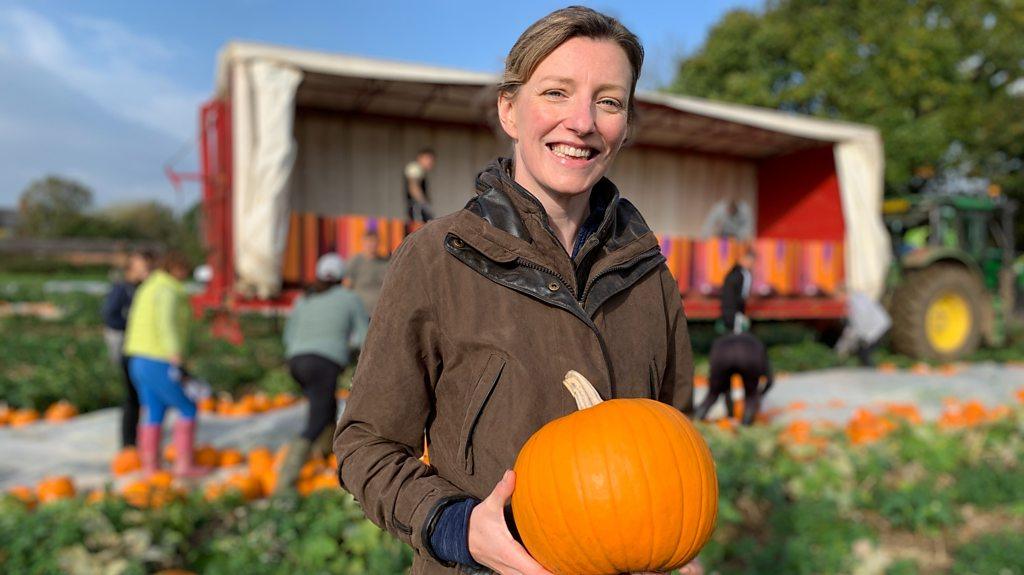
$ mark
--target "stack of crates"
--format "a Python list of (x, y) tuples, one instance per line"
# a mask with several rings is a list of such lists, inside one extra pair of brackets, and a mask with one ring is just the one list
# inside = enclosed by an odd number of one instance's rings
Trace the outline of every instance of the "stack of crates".
[[(658, 240), (668, 268), (675, 279), (681, 294), (709, 297), (717, 296), (727, 273), (745, 249), (753, 249), (757, 255), (753, 277), (752, 294), (763, 297), (815, 297), (835, 294), (844, 281), (843, 246), (841, 242), (790, 240), (763, 238), (752, 241), (749, 248), (737, 240), (724, 238), (702, 240), (658, 234)], [(380, 238), (379, 255), (390, 256), (409, 233), (423, 225), (398, 219), (355, 215), (325, 216), (309, 213), (292, 213), (283, 261), (282, 277), (286, 284), (299, 285), (314, 282), (316, 262), (321, 255), (332, 252), (348, 259), (361, 252), (367, 230), (375, 230)]]
[(285, 284), (307, 284), (315, 281), (315, 265), (320, 256), (333, 252), (347, 260), (363, 250), (366, 232), (370, 230), (376, 231), (380, 240), (378, 251), (379, 255), (386, 257), (392, 254), (408, 234), (423, 225), (418, 223), (409, 224), (401, 219), (353, 215), (337, 216), (323, 216), (311, 213), (291, 213), (282, 266), (282, 278)]

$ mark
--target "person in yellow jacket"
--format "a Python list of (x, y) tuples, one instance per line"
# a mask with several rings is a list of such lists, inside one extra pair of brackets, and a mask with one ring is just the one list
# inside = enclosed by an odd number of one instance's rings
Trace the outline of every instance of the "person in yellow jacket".
[(176, 453), (174, 465), (174, 474), (184, 477), (201, 476), (210, 470), (194, 465), (194, 450), (196, 405), (185, 393), (182, 384), (182, 359), (186, 347), (191, 312), (183, 281), (190, 275), (190, 266), (182, 254), (170, 251), (162, 258), (161, 269), (152, 273), (138, 288), (128, 318), (125, 336), (124, 352), (129, 358), (129, 371), (146, 414), (139, 430), (138, 447), (143, 470), (150, 474), (159, 468), (163, 416), (170, 406), (180, 413), (174, 424), (172, 443)]

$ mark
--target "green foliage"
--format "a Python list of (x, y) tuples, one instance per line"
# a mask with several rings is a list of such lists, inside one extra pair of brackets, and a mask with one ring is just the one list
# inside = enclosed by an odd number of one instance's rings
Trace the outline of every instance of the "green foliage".
[(769, 348), (769, 356), (776, 371), (803, 371), (835, 367), (844, 363), (832, 349), (818, 342), (808, 341), (803, 343), (793, 345), (775, 346)]
[(955, 554), (955, 562), (950, 572), (962, 575), (1024, 575), (1024, 564), (1021, 560), (1024, 555), (1024, 540), (1019, 532), (1006, 532), (983, 536), (960, 547)]
[(891, 564), (885, 571), (885, 575), (917, 575), (920, 573), (920, 569), (915, 561), (908, 559), (902, 559)]
[[(16, 407), (33, 407), (41, 410), (60, 399), (68, 399), (84, 412), (120, 404), (124, 395), (120, 372), (108, 359), (100, 318), (101, 296), (80, 293), (48, 294), (43, 291), (44, 277), (30, 276), (0, 277), (0, 298), (9, 301), (50, 301), (64, 313), (59, 320), (42, 320), (32, 317), (0, 318), (0, 400)], [(204, 318), (195, 328), (189, 366), (191, 371), (209, 382), (215, 390), (239, 394), (249, 391), (298, 391), (283, 367), (283, 349), (280, 333), (280, 322), (273, 318), (245, 317), (241, 321), (246, 340), (240, 347), (212, 337), (209, 318)]]
[(263, 573), (318, 573), (348, 575), (368, 573), (397, 574), (406, 571), (411, 563), (411, 551), (364, 519), (361, 510), (350, 496), (340, 491), (319, 491), (306, 498), (280, 498), (247, 505), (235, 497), (208, 503), (196, 494), (158, 509), (138, 510), (113, 497), (89, 506), (79, 499), (43, 506), (32, 513), (13, 500), (5, 499), (0, 505), (0, 571), (8, 573), (68, 573), (72, 575), (103, 572), (148, 573), (170, 568), (187, 568), (206, 574)]
[[(873, 124), (881, 129), (886, 146), (886, 183), (891, 190), (902, 190), (921, 184), (920, 176), (962, 166), (971, 167), (968, 175), (988, 177), (1019, 194), (1024, 193), (1024, 180), (1018, 167), (1024, 154), (1024, 98), (1020, 98), (1024, 44), (1018, 41), (1024, 21), (1024, 3), (995, 0), (939, 0), (924, 2), (905, 0), (857, 1), (773, 0), (761, 11), (736, 10), (723, 17), (710, 32), (703, 46), (682, 61), (670, 91), (698, 96)], [(962, 151), (951, 157), (950, 150)]]
[(86, 224), (85, 212), (93, 203), (93, 194), (90, 189), (78, 182), (56, 176), (48, 176), (31, 183), (22, 193), (19, 202), (18, 234), (24, 236), (50, 238), (72, 235)]
[[(831, 574), (856, 572), (869, 564), (889, 575), (913, 575), (923, 570), (903, 553), (925, 556), (938, 548), (955, 549), (953, 567), (944, 571), (931, 567), (927, 573), (1014, 573), (1024, 548), (1009, 522), (1019, 522), (1024, 513), (1007, 493), (987, 502), (981, 487), (965, 487), (959, 469), (984, 470), (1001, 477), (993, 485), (1011, 485), (1021, 473), (1011, 464), (1024, 456), (1020, 431), (1024, 415), (1020, 409), (1013, 416), (996, 423), (954, 433), (937, 431), (934, 425), (904, 427), (876, 444), (852, 447), (839, 432), (831, 434), (822, 454), (799, 450), (779, 442), (777, 428), (765, 427), (726, 432), (711, 426), (700, 427), (715, 457), (720, 490), (718, 526), (700, 557), (710, 573)], [(353, 497), (336, 490), (317, 492), (308, 498), (284, 497), (247, 504), (237, 496), (209, 502), (196, 493), (157, 509), (137, 510), (113, 496), (88, 506), (80, 499), (43, 505), (31, 513), (12, 498), (0, 498), (0, 573), (148, 573), (167, 568), (183, 568), (202, 573), (319, 573), (396, 575), (409, 569), (412, 551), (365, 520)]]

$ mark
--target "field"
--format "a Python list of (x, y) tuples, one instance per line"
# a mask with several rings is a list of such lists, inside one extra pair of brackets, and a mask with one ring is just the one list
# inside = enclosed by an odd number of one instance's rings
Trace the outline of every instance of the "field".
[[(725, 420), (701, 426), (716, 459), (721, 493), (718, 529), (701, 557), (709, 573), (1023, 574), (1024, 490), (1024, 392), (1017, 392), (1019, 402), (993, 408), (951, 399), (939, 419), (926, 422), (912, 405), (880, 405), (842, 426), (799, 420), (738, 429)], [(402, 573), (411, 561), (411, 551), (367, 522), (350, 496), (331, 486), (308, 490), (304, 497), (246, 498), (237, 490), (172, 489), (159, 501), (134, 499), (112, 481), (106, 490), (84, 491), (46, 503), (28, 502), (12, 493), (0, 500), (0, 571), (11, 573), (146, 573), (177, 567), (201, 573)], [(46, 291), (41, 276), (0, 277), (2, 299), (9, 302), (50, 302), (63, 314), (47, 321), (32, 316), (0, 318), (0, 398), (11, 406), (43, 409), (64, 398), (85, 413), (120, 403), (121, 385), (107, 360), (98, 319), (98, 295)], [(242, 319), (247, 343), (237, 347), (208, 337), (208, 319), (197, 330), (194, 370), (223, 394), (297, 392), (282, 366), (279, 319), (251, 317)], [(793, 372), (841, 365), (828, 349), (797, 326), (779, 325), (767, 335), (777, 370)], [(1024, 346), (1019, 339), (1006, 350), (980, 352), (977, 358), (1019, 362)], [(878, 360), (909, 368), (911, 360), (883, 353)], [(694, 338), (699, 357), (702, 336), (697, 326)]]

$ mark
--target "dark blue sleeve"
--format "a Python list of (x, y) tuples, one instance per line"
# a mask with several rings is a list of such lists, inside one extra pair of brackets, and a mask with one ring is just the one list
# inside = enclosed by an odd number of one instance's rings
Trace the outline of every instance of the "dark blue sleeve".
[(127, 318), (127, 311), (131, 303), (131, 294), (129, 293), (127, 285), (123, 282), (118, 282), (113, 285), (104, 302), (101, 312), (103, 323), (109, 328), (121, 331), (125, 330)]
[(467, 498), (450, 503), (442, 510), (429, 540), (431, 548), (436, 556), (443, 561), (464, 565), (477, 569), (485, 568), (475, 561), (469, 552), (468, 543), (468, 530), (471, 513), (479, 501), (472, 498)]

